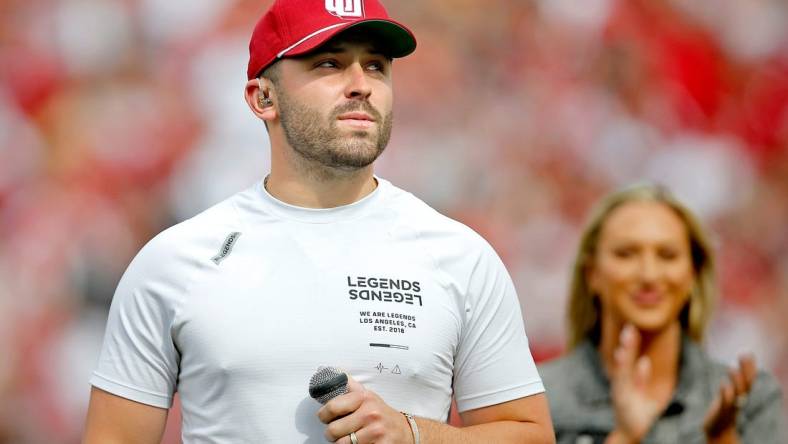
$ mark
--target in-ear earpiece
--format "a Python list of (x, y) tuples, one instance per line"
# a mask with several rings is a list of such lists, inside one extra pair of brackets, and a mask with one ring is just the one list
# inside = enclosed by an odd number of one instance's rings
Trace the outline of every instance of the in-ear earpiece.
[(259, 106), (263, 108), (271, 107), (273, 105), (273, 101), (269, 98), (266, 90), (264, 89), (262, 81), (259, 77), (258, 79), (259, 91), (258, 100)]
[(269, 98), (267, 97), (259, 96), (258, 98), (260, 107), (265, 108), (270, 107), (273, 105), (273, 101)]

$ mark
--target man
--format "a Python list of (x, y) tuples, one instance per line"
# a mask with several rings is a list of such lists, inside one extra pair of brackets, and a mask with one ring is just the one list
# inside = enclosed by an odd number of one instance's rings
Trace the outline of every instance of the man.
[[(160, 439), (174, 391), (179, 391), (182, 404), (184, 442), (373, 443), (554, 442), (544, 390), (528, 348), (517, 297), (509, 276), (490, 246), (470, 229), (435, 212), (419, 200), (373, 174), (372, 164), (389, 141), (392, 118), (392, 59), (414, 51), (416, 42), (409, 29), (389, 19), (379, 1), (277, 0), (255, 28), (251, 41), (245, 98), (253, 113), (266, 124), (271, 142), (271, 172), (263, 182), (156, 236), (137, 256), (119, 284), (110, 313), (104, 347), (94, 376), (85, 437), (86, 443), (154, 443)], [(321, 406), (306, 394), (309, 377), (322, 364), (338, 366), (351, 373), (350, 391)], [(466, 427), (457, 428), (445, 424), (453, 394)]]

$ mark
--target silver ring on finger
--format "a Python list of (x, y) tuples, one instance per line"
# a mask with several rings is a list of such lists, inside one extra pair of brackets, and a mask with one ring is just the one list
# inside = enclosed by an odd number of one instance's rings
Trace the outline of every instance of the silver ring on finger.
[(359, 442), (355, 432), (351, 432), (349, 435), (351, 442), (351, 444), (359, 444)]
[(739, 409), (743, 408), (747, 401), (747, 395), (745, 394), (741, 394), (743, 395), (738, 395), (735, 400), (735, 405), (737, 409)]

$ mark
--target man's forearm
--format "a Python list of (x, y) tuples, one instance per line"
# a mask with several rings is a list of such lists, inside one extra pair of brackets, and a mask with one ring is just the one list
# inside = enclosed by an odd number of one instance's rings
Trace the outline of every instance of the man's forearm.
[(482, 443), (521, 444), (555, 444), (555, 437), (551, 427), (533, 422), (505, 421), (499, 421), (463, 427), (456, 427), (443, 423), (422, 418), (416, 418), (420, 433), (420, 444), (478, 444)]

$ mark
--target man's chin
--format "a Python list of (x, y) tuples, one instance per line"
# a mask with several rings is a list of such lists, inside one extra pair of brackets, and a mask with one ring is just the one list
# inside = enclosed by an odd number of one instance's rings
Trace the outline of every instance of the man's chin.
[(374, 163), (378, 156), (372, 157), (347, 157), (335, 158), (332, 163), (335, 167), (340, 168), (346, 170), (361, 169), (369, 166)]
[(379, 156), (382, 152), (382, 150), (378, 151), (376, 147), (365, 147), (363, 148), (348, 148), (347, 152), (333, 156), (330, 163), (334, 166), (344, 169), (359, 169), (364, 168), (372, 164)]

